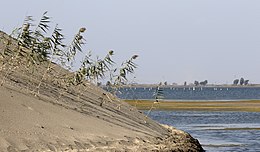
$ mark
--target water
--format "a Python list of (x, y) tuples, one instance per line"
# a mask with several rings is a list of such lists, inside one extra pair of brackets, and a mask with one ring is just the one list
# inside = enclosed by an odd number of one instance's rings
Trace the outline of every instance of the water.
[(240, 152), (260, 152), (260, 113), (254, 112), (212, 112), (190, 111), (152, 111), (149, 116), (160, 123), (170, 125), (187, 132), (191, 134), (195, 138), (199, 140), (205, 150), (211, 152), (218, 152), (222, 151), (229, 152), (233, 151)]
[[(212, 86), (208, 87), (167, 87), (163, 88), (164, 98), (166, 100), (233, 100), (254, 99), (260, 99), (260, 87), (215, 87)], [(154, 99), (154, 93), (156, 89), (157, 88), (145, 88), (141, 87), (137, 88), (131, 87), (133, 88), (123, 88), (119, 89), (118, 94), (117, 94), (119, 98), (124, 99)]]
[[(189, 133), (194, 137), (199, 140), (205, 150), (211, 152), (223, 152), (221, 151), (230, 152), (260, 152), (260, 112), (231, 112), (191, 111), (152, 111), (149, 116), (160, 123), (170, 125)], [(221, 87), (208, 86), (204, 87), (163, 87), (164, 100), (207, 100), (212, 101), (227, 100), (231, 101), (240, 100), (253, 100), (260, 99), (260, 87)], [(121, 88), (118, 92), (118, 97), (125, 99), (154, 99), (154, 93), (157, 88), (135, 88)]]

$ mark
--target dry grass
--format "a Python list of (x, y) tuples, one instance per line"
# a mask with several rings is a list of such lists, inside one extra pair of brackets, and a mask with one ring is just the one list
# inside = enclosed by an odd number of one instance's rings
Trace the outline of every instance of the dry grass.
[[(161, 101), (158, 105), (155, 110), (178, 110), (207, 111), (239, 111), (256, 112), (260, 112), (260, 100), (247, 100), (243, 101)], [(143, 110), (149, 110), (153, 103), (153, 101), (147, 100), (125, 100), (125, 102), (129, 103), (129, 104), (137, 107), (138, 109)]]

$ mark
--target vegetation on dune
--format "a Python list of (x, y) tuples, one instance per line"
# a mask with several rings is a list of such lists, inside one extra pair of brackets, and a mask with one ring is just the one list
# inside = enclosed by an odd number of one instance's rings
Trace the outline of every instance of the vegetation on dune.
[[(4, 40), (4, 47), (0, 53), (1, 61), (0, 70), (3, 76), (0, 84), (3, 85), (8, 77), (9, 76), (18, 69), (23, 69), (25, 66), (25, 71), (32, 74), (41, 73), (39, 78), (37, 76), (37, 84), (35, 84), (35, 88), (30, 91), (36, 95), (40, 94), (40, 90), (42, 85), (47, 79), (51, 77), (53, 84), (58, 85), (63, 88), (58, 98), (62, 96), (63, 92), (68, 90), (72, 86), (76, 86), (87, 87), (87, 83), (92, 83), (97, 85), (100, 80), (105, 79), (109, 79), (109, 87), (116, 88), (121, 85), (127, 83), (127, 78), (128, 74), (134, 73), (134, 69), (138, 67), (134, 61), (139, 55), (134, 55), (128, 60), (122, 63), (120, 67), (115, 67), (116, 65), (112, 58), (114, 55), (114, 51), (110, 50), (104, 58), (99, 58), (93, 59), (91, 52), (88, 52), (83, 59), (79, 68), (72, 73), (72, 69), (75, 63), (75, 55), (83, 52), (83, 47), (85, 44), (84, 33), (86, 32), (86, 28), (80, 28), (69, 45), (64, 43), (64, 36), (61, 29), (57, 24), (51, 32), (51, 19), (45, 11), (37, 24), (32, 16), (27, 16), (24, 21), (22, 27), (16, 28), (10, 35), (10, 39)], [(68, 71), (66, 74), (62, 73), (62, 69), (54, 70), (57, 63)], [(45, 70), (42, 70), (43, 66)]]
[[(5, 85), (9, 87), (8, 83), (19, 86), (18, 89), (22, 89), (23, 87), (27, 87), (27, 91), (40, 98), (43, 97), (47, 103), (51, 99), (53, 104), (61, 105), (65, 108), (72, 109), (81, 113), (89, 114), (103, 120), (111, 123), (110, 119), (115, 117), (113, 124), (135, 132), (138, 134), (144, 134), (145, 138), (149, 136), (153, 137), (169, 133), (169, 136), (158, 139), (159, 142), (163, 147), (159, 149), (177, 149), (169, 143), (181, 142), (180, 148), (186, 149), (186, 143), (191, 143), (191, 149), (203, 150), (198, 141), (187, 134), (168, 127), (164, 129), (159, 125), (152, 121), (150, 121), (144, 125), (142, 120), (144, 117), (137, 112), (129, 113), (132, 110), (127, 106), (125, 106), (123, 112), (118, 112), (115, 107), (120, 110), (121, 102), (117, 102), (116, 98), (111, 99), (112, 96), (108, 93), (95, 87), (91, 87), (90, 83), (97, 85), (101, 79), (109, 79), (107, 85), (112, 93), (115, 94), (120, 86), (128, 83), (128, 79), (129, 74), (133, 74), (138, 65), (135, 62), (139, 55), (134, 55), (117, 67), (113, 59), (114, 51), (110, 49), (104, 58), (93, 58), (90, 51), (84, 57), (79, 68), (72, 72), (75, 61), (75, 55), (83, 51), (83, 47), (85, 44), (84, 34), (87, 28), (80, 28), (69, 45), (64, 44), (64, 36), (60, 27), (57, 24), (51, 32), (50, 18), (45, 11), (37, 25), (31, 16), (26, 17), (22, 26), (14, 30), (8, 37), (4, 34), (0, 33), (3, 38), (0, 42), (0, 70), (1, 86)], [(158, 104), (163, 95), (162, 89), (158, 86), (155, 95), (155, 100), (154, 104)], [(100, 104), (101, 108), (107, 100), (113, 103), (102, 109), (94, 106)], [(155, 132), (151, 134), (145, 130), (139, 130), (143, 126)], [(64, 99), (63, 103), (57, 102), (53, 102), (54, 97), (58, 100)], [(85, 91), (88, 89), (95, 89), (95, 91)], [(133, 125), (137, 125), (137, 129), (133, 129)], [(157, 138), (155, 140), (157, 148), (158, 147)], [(180, 137), (176, 138), (176, 132)], [(109, 115), (114, 112), (116, 115)], [(129, 115), (134, 113), (134, 117)], [(126, 107), (128, 111), (125, 111)]]
[(148, 117), (148, 116), (153, 109), (159, 108), (159, 106), (160, 100), (164, 98), (164, 93), (163, 88), (159, 87), (162, 85), (159, 84), (156, 88), (156, 89), (153, 95), (155, 99), (155, 102), (153, 102), (150, 108), (147, 113), (146, 117)]

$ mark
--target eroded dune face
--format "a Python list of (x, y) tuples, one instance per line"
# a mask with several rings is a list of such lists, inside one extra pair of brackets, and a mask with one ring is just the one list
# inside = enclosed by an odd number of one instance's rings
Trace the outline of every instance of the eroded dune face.
[[(45, 78), (40, 88), (36, 88), (43, 74), (46, 67), (42, 66), (37, 66), (37, 72), (28, 72), (27, 66), (22, 64), (6, 75), (8, 68), (0, 68), (0, 79), (5, 81), (0, 88), (0, 151), (102, 151), (169, 151), (173, 150), (178, 151), (182, 150), (187, 151), (203, 151), (197, 140), (194, 139), (188, 134), (170, 127), (163, 126), (146, 117), (135, 108), (121, 101), (112, 95), (86, 81), (84, 87), (80, 86), (65, 87), (60, 78), (65, 74), (70, 75), (71, 73), (63, 69), (56, 64), (52, 64), (53, 71), (60, 71), (59, 75), (57, 76), (50, 72), (47, 78)], [(5, 34), (0, 32), (0, 48), (2, 53), (5, 48), (6, 40), (10, 39), (12, 42), (11, 50), (15, 48), (15, 40), (11, 39)], [(4, 67), (5, 58), (1, 57), (0, 66)]]

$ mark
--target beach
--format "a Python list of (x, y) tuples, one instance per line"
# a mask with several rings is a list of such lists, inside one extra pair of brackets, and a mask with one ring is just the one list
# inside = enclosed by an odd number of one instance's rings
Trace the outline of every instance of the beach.
[[(12, 152), (21, 151), (25, 152), (30, 151), (92, 151), (104, 152), (147, 151), (193, 151), (195, 152), (204, 151), (199, 142), (189, 134), (176, 128), (158, 123), (149, 118), (136, 108), (122, 101), (115, 96), (99, 87), (94, 85), (88, 81), (82, 81), (83, 85), (68, 85), (65, 80), (75, 74), (52, 62), (48, 64), (37, 64), (31, 67), (26, 64), (27, 62), (24, 58), (16, 56), (10, 59), (3, 54), (0, 59), (0, 78), (1, 82), (0, 91), (0, 151), (5, 151)], [(4, 33), (0, 31), (0, 51), (6, 50), (6, 45), (7, 41), (12, 52), (18, 47), (16, 41)], [(17, 63), (9, 62), (17, 58)], [(50, 66), (50, 70), (46, 70)]]
[(146, 117), (135, 108), (118, 100), (108, 101), (101, 107), (99, 97), (103, 95), (99, 93), (103, 90), (93, 87), (93, 90), (88, 92), (84, 99), (79, 100), (75, 94), (67, 94), (57, 101), (54, 94), (50, 93), (51, 91), (47, 89), (41, 90), (41, 94), (49, 94), (43, 95), (35, 96), (22, 87), (17, 87), (24, 85), (17, 82), (7, 81), (4, 86), (0, 87), (0, 110), (1, 114), (0, 125), (0, 151), (167, 151), (171, 150), (180, 151), (203, 151), (196, 139), (192, 138), (189, 134), (172, 127), (159, 124)]

